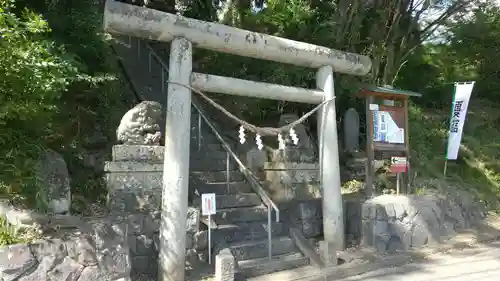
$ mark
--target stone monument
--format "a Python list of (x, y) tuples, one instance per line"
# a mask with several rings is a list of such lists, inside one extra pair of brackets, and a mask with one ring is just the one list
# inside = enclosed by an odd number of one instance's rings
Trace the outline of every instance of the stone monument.
[[(283, 136), (286, 146), (283, 155), (285, 161), (288, 160), (294, 162), (305, 162), (310, 163), (315, 160), (315, 153), (316, 149), (314, 143), (311, 138), (306, 131), (306, 127), (302, 124), (298, 124), (293, 128), (299, 140), (298, 144), (294, 145), (289, 134)], [(295, 114), (283, 114), (280, 118), (278, 126), (284, 126), (289, 124), (299, 119), (299, 117)]]
[(343, 120), (344, 138), (344, 145), (345, 151), (350, 153), (355, 152), (359, 150), (359, 114), (354, 108), (350, 108), (345, 112)]

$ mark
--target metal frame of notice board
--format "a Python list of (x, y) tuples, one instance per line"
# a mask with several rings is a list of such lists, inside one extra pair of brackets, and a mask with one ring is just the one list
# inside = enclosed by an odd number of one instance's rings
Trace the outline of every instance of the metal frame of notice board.
[[(374, 179), (375, 175), (374, 162), (376, 154), (382, 154), (382, 158), (389, 158), (392, 156), (401, 156), (407, 158), (407, 167), (405, 175), (403, 178), (404, 183), (402, 185), (406, 193), (411, 193), (408, 177), (410, 170), (410, 154), (408, 116), (408, 101), (410, 97), (419, 97), (423, 96), (419, 93), (395, 89), (388, 87), (367, 86), (362, 88), (358, 95), (365, 98), (366, 108), (366, 152), (367, 156), (366, 175), (366, 196), (371, 198), (374, 194)], [(399, 176), (398, 178), (398, 187), (399, 185)]]

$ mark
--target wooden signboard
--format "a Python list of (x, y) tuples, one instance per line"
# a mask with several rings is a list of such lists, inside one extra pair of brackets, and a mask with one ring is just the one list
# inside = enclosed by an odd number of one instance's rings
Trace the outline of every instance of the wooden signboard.
[[(385, 155), (391, 157), (404, 157), (407, 161), (405, 172), (407, 176), (409, 172), (410, 148), (409, 143), (408, 108), (408, 99), (411, 97), (419, 97), (422, 95), (417, 93), (389, 88), (371, 86), (362, 88), (359, 95), (365, 98), (366, 104), (367, 146), (366, 150), (368, 163), (366, 170), (366, 193), (370, 198), (373, 194), (373, 188), (374, 170), (373, 163), (375, 159), (375, 152), (381, 152)], [(405, 185), (407, 194), (409, 192), (407, 179)]]

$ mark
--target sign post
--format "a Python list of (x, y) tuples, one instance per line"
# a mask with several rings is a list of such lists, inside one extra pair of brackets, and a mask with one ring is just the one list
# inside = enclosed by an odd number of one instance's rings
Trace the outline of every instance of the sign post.
[(395, 156), (397, 157), (391, 157), (391, 164), (390, 169), (392, 173), (394, 173), (398, 174), (406, 172), (407, 168), (407, 158), (405, 157), (399, 157)]
[(400, 175), (401, 173), (405, 173), (407, 170), (407, 158), (405, 157), (391, 157), (391, 164), (390, 169), (392, 173), (396, 173), (396, 192), (398, 196), (400, 192)]
[(204, 216), (208, 216), (208, 252), (209, 264), (211, 264), (211, 250), (212, 246), (211, 239), (211, 216), (216, 214), (216, 197), (215, 193), (208, 193), (206, 194), (202, 194), (202, 215)]
[[(409, 101), (410, 97), (420, 97), (422, 94), (398, 89), (388, 86), (383, 87), (369, 86), (364, 86), (361, 90), (358, 95), (364, 97), (366, 101), (366, 153), (367, 157), (366, 174), (366, 196), (370, 197), (374, 196), (374, 185), (375, 169), (374, 165), (375, 157), (381, 157), (387, 159), (392, 156), (404, 156), (408, 162), (410, 158), (409, 131), (409, 120), (408, 115)], [(406, 193), (411, 193), (411, 189), (408, 175), (410, 174), (410, 165), (396, 165), (395, 169), (404, 169), (404, 172), (395, 172), (401, 181)]]

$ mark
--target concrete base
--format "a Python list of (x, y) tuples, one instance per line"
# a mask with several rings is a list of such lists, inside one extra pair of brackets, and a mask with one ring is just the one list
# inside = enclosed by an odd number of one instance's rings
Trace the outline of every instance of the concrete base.
[(320, 254), (322, 259), (326, 266), (334, 266), (338, 265), (337, 251), (336, 247), (338, 246), (333, 243), (325, 241), (321, 241), (319, 242)]
[(234, 281), (235, 271), (235, 259), (231, 252), (229, 248), (225, 248), (219, 252), (215, 259), (215, 281)]

